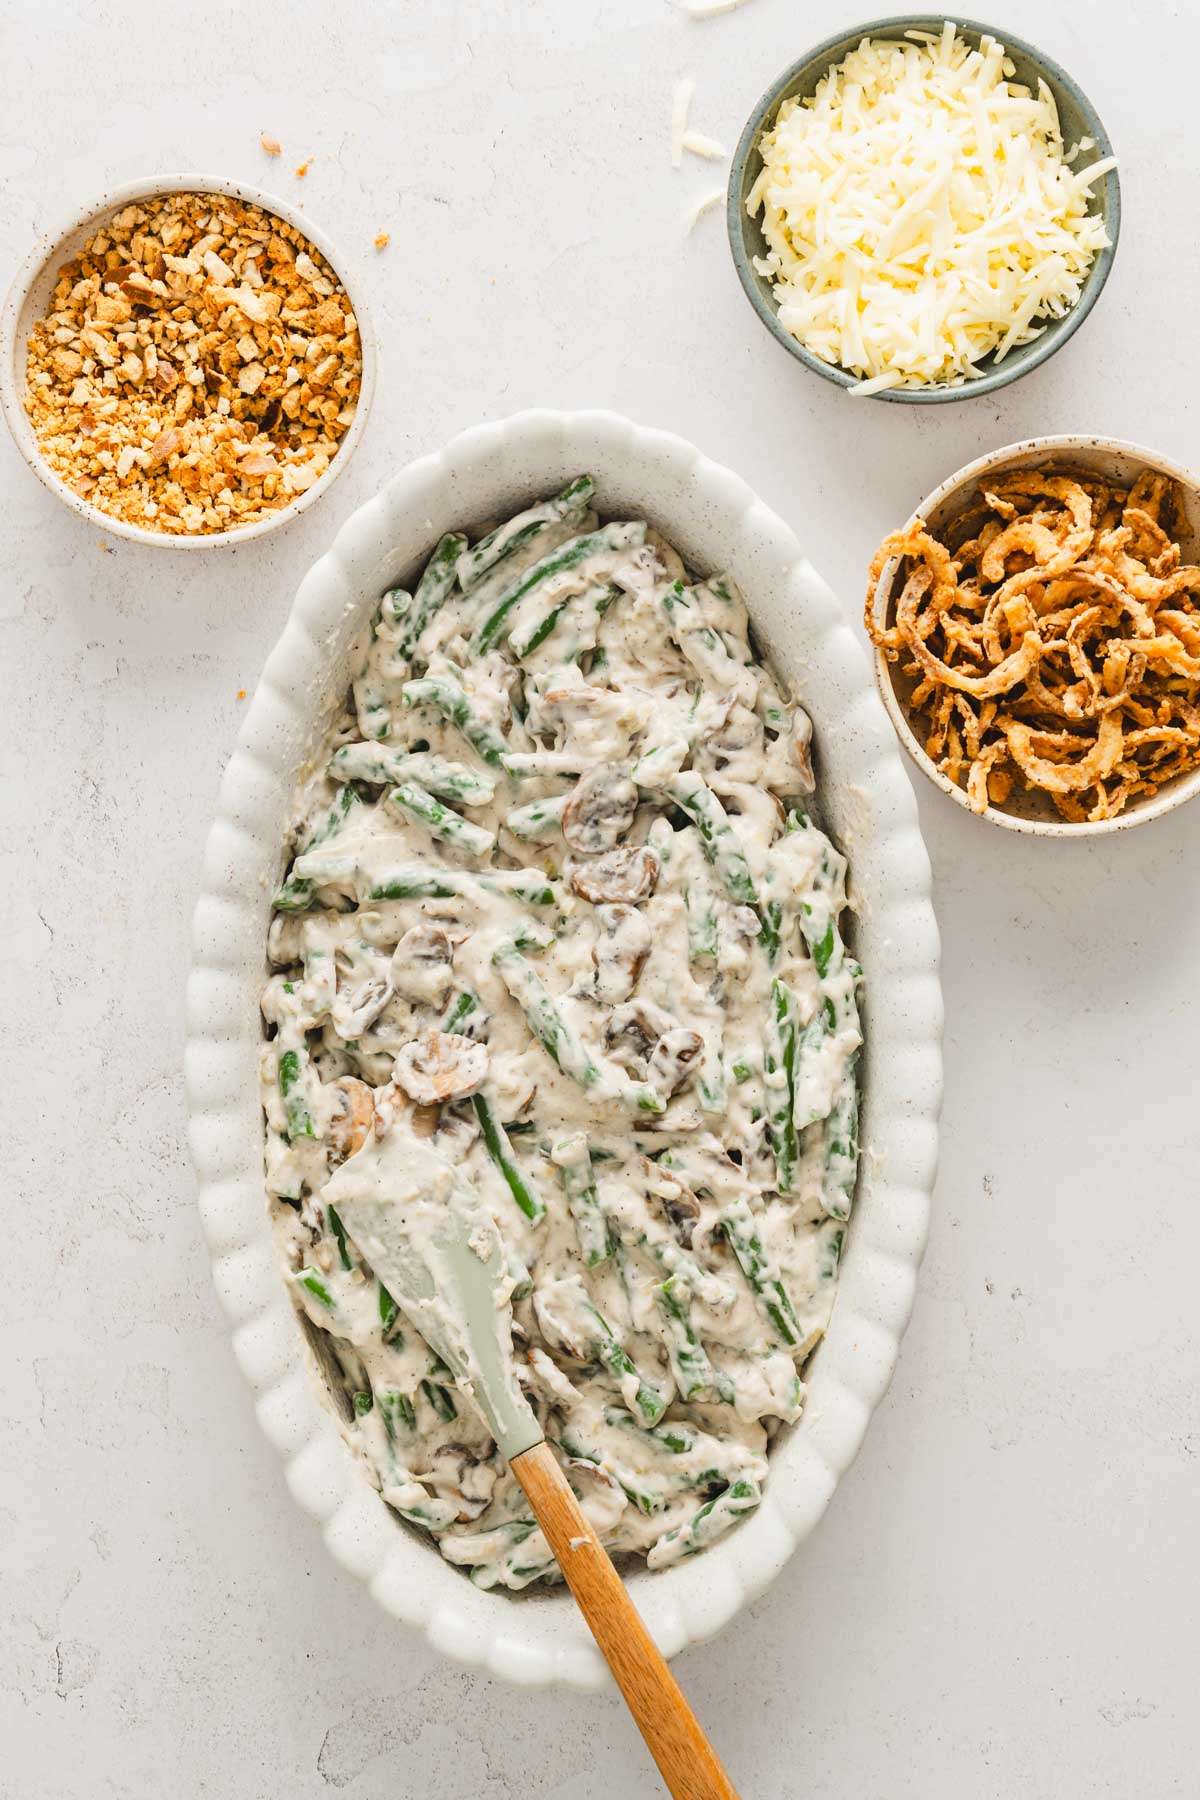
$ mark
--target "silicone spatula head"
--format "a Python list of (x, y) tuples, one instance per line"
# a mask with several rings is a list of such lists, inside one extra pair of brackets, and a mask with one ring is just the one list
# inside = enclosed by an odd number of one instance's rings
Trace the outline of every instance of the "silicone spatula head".
[(369, 1266), (482, 1415), (508, 1462), (542, 1440), (543, 1433), (517, 1382), (512, 1347), (511, 1281), (496, 1224), (477, 1193), (430, 1143), (398, 1124), (379, 1141), (371, 1139), (330, 1178), (323, 1191)]

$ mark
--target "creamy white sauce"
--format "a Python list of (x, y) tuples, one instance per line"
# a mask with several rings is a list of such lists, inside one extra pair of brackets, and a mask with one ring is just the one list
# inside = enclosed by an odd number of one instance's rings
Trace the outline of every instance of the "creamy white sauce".
[(703, 1548), (759, 1501), (772, 1437), (803, 1408), (802, 1366), (828, 1321), (857, 1165), (858, 968), (842, 950), (845, 862), (810, 818), (809, 722), (753, 656), (743, 599), (725, 577), (694, 582), (671, 547), (636, 521), (599, 525), (586, 478), (481, 540), (444, 539), (414, 594), (386, 595), (346, 706), (298, 800), (294, 858), (270, 932), (262, 1070), (267, 1182), (291, 1290), (341, 1368), (352, 1417), (347, 1429), (385, 1497), (482, 1585), (523, 1586), (558, 1570), (476, 1408), (380, 1283), (325, 1188), (360, 1144), (428, 1142), (427, 1156), (477, 1195), (501, 1234), (518, 1377), (605, 1544), (661, 1567)]

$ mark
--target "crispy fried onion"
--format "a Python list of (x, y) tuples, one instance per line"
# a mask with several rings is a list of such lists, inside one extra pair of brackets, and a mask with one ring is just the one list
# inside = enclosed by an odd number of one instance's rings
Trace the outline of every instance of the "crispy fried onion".
[[(897, 689), (931, 759), (960, 787), (976, 812), (1006, 805), (1026, 813), (1039, 795), (1073, 823), (1115, 817), (1131, 802), (1200, 766), (1200, 567), (1185, 563), (1179, 535), (1186, 522), (1179, 496), (1169, 478), (1147, 469), (1127, 488), (1085, 473), (1026, 469), (997, 476), (971, 496), (964, 511), (935, 532), (919, 516), (884, 541), (872, 562), (865, 613), (867, 629), (884, 659), (901, 666)], [(888, 565), (894, 565), (888, 614), (875, 618), (876, 594)]]

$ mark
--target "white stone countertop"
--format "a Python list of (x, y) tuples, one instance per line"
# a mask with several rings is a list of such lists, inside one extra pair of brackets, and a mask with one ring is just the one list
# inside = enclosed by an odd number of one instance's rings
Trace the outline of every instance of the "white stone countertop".
[[(1091, 320), (1051, 364), (993, 398), (930, 410), (851, 401), (786, 357), (751, 315), (733, 273), (719, 211), (684, 235), (688, 203), (723, 182), (723, 165), (670, 167), (666, 126), (675, 79), (695, 74), (694, 125), (732, 145), (755, 97), (806, 48), (871, 11), (836, 0), (755, 0), (732, 16), (691, 25), (665, 0), (401, 0), (396, 4), (0, 0), (0, 282), (42, 230), (114, 181), (185, 168), (242, 176), (295, 199), (362, 268), (382, 347), (380, 389), (363, 448), (329, 497), (277, 538), (209, 558), (102, 541), (36, 484), (5, 437), (0, 446), (0, 942), (5, 984), (0, 1382), (0, 1794), (7, 1800), (321, 1800), (639, 1800), (660, 1790), (617, 1698), (519, 1692), (441, 1660), (338, 1570), (288, 1495), (276, 1455), (259, 1432), (210, 1283), (184, 1140), (180, 1061), (190, 920), (205, 833), (242, 710), (303, 572), (343, 520), (391, 471), (469, 424), (532, 405), (605, 405), (679, 432), (737, 470), (791, 523), (854, 617), (873, 546), (936, 481), (982, 450), (1048, 430), (1114, 432), (1196, 464), (1200, 13), (1187, 0), (1063, 7), (1009, 0), (995, 20), (1065, 62), (1100, 108), (1123, 162), (1124, 231), (1110, 284)], [(942, 1163), (930, 1247), (895, 1385), (823, 1524), (748, 1616), (676, 1668), (747, 1800), (1158, 1800), (1197, 1793), (1197, 1507), (1200, 1500), (1200, 1112), (1196, 1098), (1200, 804), (1117, 840), (1044, 845), (984, 827), (920, 784), (944, 942), (947, 1074)], [(285, 146), (277, 165), (258, 150), (264, 129)]]

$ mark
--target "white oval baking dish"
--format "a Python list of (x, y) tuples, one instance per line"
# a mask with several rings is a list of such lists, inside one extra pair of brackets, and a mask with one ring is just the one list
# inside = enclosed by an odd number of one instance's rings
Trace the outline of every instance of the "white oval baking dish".
[(809, 1365), (809, 1394), (802, 1420), (778, 1441), (762, 1506), (714, 1549), (672, 1570), (632, 1575), (633, 1595), (664, 1654), (713, 1635), (765, 1587), (820, 1517), (889, 1382), (910, 1310), (927, 1226), (941, 1085), (938, 937), (929, 897), (929, 867), (911, 789), (863, 652), (790, 529), (736, 476), (678, 438), (603, 412), (529, 412), (469, 431), (402, 472), (350, 519), (301, 585), (283, 635), (269, 659), (224, 778), (195, 919), (186, 1068), (192, 1150), (217, 1289), (233, 1324), (235, 1353), (256, 1395), (260, 1424), (284, 1457), (292, 1494), (316, 1518), (337, 1561), (367, 1581), (378, 1602), (450, 1655), (520, 1684), (597, 1688), (607, 1673), (571, 1600), (563, 1593), (480, 1592), (386, 1508), (338, 1434), (276, 1264), (263, 1185), (257, 1070), (265, 933), (298, 771), (347, 683), (347, 650), (382, 590), (417, 567), (444, 529), (507, 515), (584, 469), (595, 475), (603, 510), (649, 518), (699, 571), (728, 569), (745, 591), (761, 644), (774, 664), (793, 678), (814, 722), (823, 820), (850, 857), (856, 951), (866, 971), (863, 1169), (830, 1330)]

